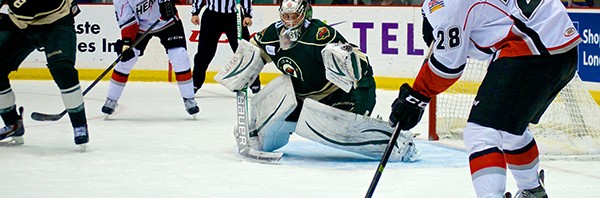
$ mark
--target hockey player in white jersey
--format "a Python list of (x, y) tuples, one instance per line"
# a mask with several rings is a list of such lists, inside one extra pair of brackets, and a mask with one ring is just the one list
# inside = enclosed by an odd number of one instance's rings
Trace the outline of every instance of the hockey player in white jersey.
[(423, 32), (426, 43), (432, 45), (432, 53), (428, 61), (424, 63), (412, 87), (407, 84), (401, 86), (398, 99), (393, 102), (390, 120), (399, 125), (403, 129), (410, 129), (420, 121), (424, 109), (431, 97), (444, 91), (459, 79), (464, 69), (467, 58), (486, 58), (477, 54), (488, 54), (491, 59), (487, 73), (478, 91), (464, 131), (464, 141), (469, 153), (470, 170), (473, 184), (478, 197), (505, 197), (506, 169), (510, 169), (516, 181), (519, 191), (516, 197), (547, 197), (543, 184), (543, 170), (538, 175), (539, 163), (537, 146), (532, 134), (527, 128), (529, 123), (537, 123), (548, 106), (561, 89), (574, 77), (577, 65), (577, 45), (581, 42), (581, 38), (560, 1), (498, 0), (426, 0), (421, 8), (424, 16)]
[[(193, 84), (190, 63), (186, 48), (186, 43), (184, 31), (182, 23), (177, 14), (174, 0), (113, 0), (118, 24), (121, 30), (121, 41), (122, 47), (117, 46), (118, 52), (122, 53), (120, 62), (115, 67), (112, 74), (109, 86), (107, 99), (101, 110), (105, 114), (109, 115), (113, 113), (117, 106), (117, 102), (122, 93), (129, 76), (130, 72), (140, 56), (142, 56), (149, 41), (153, 36), (159, 37), (161, 43), (165, 49), (176, 76), (177, 83), (183, 100), (186, 111), (191, 115), (197, 114), (199, 109), (194, 98)], [(162, 20), (133, 48), (130, 47), (140, 35), (146, 31), (158, 20)]]

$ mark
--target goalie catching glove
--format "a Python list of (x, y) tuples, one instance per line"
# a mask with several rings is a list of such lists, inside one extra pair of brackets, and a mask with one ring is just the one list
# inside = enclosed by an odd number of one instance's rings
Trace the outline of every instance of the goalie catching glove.
[(393, 102), (392, 107), (392, 111), (389, 118), (391, 125), (395, 127), (397, 125), (402, 130), (408, 130), (414, 127), (421, 119), (424, 112), (424, 108), (426, 107), (430, 100), (430, 98), (419, 93), (412, 89), (408, 84), (404, 83), (400, 89), (398, 98)]
[(352, 88), (356, 88), (359, 81), (362, 77), (361, 63), (359, 58), (354, 51), (353, 46), (347, 43), (330, 43), (325, 46), (321, 52), (324, 65), (325, 65), (326, 75), (327, 80), (328, 80), (346, 92), (349, 93)]

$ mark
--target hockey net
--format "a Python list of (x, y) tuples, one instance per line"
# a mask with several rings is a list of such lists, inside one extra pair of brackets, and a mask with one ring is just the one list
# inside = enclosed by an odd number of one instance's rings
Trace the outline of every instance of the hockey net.
[[(531, 124), (529, 128), (534, 134), (542, 157), (549, 159), (562, 159), (595, 160), (600, 159), (600, 109), (577, 74), (572, 81), (566, 86), (556, 98), (536, 125)], [(448, 139), (462, 139), (463, 130), (478, 88), (486, 73), (488, 62), (469, 59), (465, 70), (459, 81), (443, 93), (433, 99), (429, 107), (429, 140)]]

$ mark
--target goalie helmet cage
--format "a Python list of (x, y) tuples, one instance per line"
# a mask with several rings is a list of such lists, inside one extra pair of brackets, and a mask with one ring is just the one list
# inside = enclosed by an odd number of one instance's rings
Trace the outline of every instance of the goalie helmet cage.
[[(600, 108), (590, 94), (577, 74), (572, 81), (565, 87), (555, 99), (542, 117), (538, 125), (530, 124), (529, 128), (533, 133), (539, 148), (541, 158), (549, 159), (597, 160), (600, 160), (600, 115)], [(466, 121), (479, 86), (484, 78), (489, 61), (482, 61), (469, 59), (462, 76), (455, 84), (446, 91), (433, 98), (429, 107), (429, 140), (448, 139), (462, 139), (463, 131), (466, 125)]]

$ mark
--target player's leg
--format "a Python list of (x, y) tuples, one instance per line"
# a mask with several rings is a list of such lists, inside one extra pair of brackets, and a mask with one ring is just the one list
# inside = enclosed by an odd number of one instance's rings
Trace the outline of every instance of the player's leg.
[(297, 106), (296, 99), (290, 77), (286, 75), (282, 75), (275, 79), (265, 86), (263, 90), (254, 96), (251, 101), (249, 130), (251, 137), (256, 137), (258, 141), (251, 141), (251, 146), (256, 149), (266, 151), (272, 151), (282, 147), (287, 144), (291, 133), (295, 130), (296, 122), (288, 121), (285, 120)]
[[(542, 57), (538, 59), (531, 59), (525, 64), (532, 65), (536, 65), (544, 70), (539, 72), (544, 74), (544, 81), (541, 79), (530, 82), (531, 86), (544, 87), (536, 95), (542, 96), (540, 100), (530, 105), (536, 107), (536, 112), (530, 122), (536, 124), (550, 104), (558, 94), (571, 80), (575, 75), (577, 64), (577, 49), (575, 48), (565, 53), (546, 57)], [(527, 159), (529, 155), (539, 155), (532, 132), (527, 129), (523, 135), (528, 138), (520, 141), (516, 140), (510, 141), (505, 141), (505, 150), (508, 166), (514, 176), (520, 190), (516, 193), (519, 195), (534, 197), (547, 197), (543, 183), (542, 173), (537, 172), (539, 165), (537, 158), (535, 164), (521, 164), (522, 159)], [(513, 147), (517, 149), (509, 149), (513, 144), (521, 144)], [(537, 166), (534, 168), (523, 168), (523, 167)], [(516, 155), (512, 156), (513, 151)], [(540, 82), (542, 84), (535, 85)], [(509, 138), (513, 136), (505, 136)]]
[(34, 32), (33, 37), (44, 47), (49, 69), (54, 81), (60, 89), (63, 102), (70, 118), (71, 124), (74, 129), (74, 141), (78, 145), (87, 143), (89, 139), (88, 134), (86, 116), (82, 92), (77, 71), (75, 67), (76, 41), (76, 35), (73, 26), (74, 22), (73, 16), (67, 16), (46, 27), (44, 32)]
[(539, 178), (537, 170), (539, 169), (539, 153), (537, 145), (530, 130), (528, 129), (521, 135), (515, 135), (507, 132), (503, 132), (503, 145), (502, 145), (507, 165), (513, 176), (517, 182), (517, 187), (520, 189), (517, 195), (525, 193), (536, 196), (526, 196), (529, 197), (542, 197), (546, 196), (545, 190), (543, 186), (543, 180)]
[[(20, 108), (21, 112), (17, 111), (15, 95), (11, 87), (8, 76), (10, 72), (16, 70), (21, 63), (34, 49), (27, 38), (22, 35), (8, 29), (0, 30), (0, 116), (1, 116), (6, 127), (0, 128), (0, 140), (10, 137), (12, 138), (11, 143), (16, 144), (23, 144), (24, 129), (22, 115), (22, 108)], [(1, 26), (6, 27), (12, 24), (7, 17), (2, 17), (1, 22)]]
[(206, 9), (201, 17), (200, 32), (198, 40), (198, 48), (197, 52), (194, 57), (194, 61), (193, 78), (194, 88), (195, 92), (202, 87), (206, 78), (206, 72), (210, 63), (214, 57), (216, 52), (218, 42), (222, 32), (222, 20), (220, 19), (221, 15), (213, 11)]
[[(527, 130), (528, 124), (536, 121), (543, 113), (551, 101), (562, 87), (573, 77), (576, 65), (576, 53), (574, 58), (569, 58), (568, 55), (521, 57), (522, 58), (507, 58), (499, 59), (491, 64), (476, 97), (477, 105), (473, 106), (468, 122), (475, 123), (480, 127), (469, 125), (465, 128), (464, 139), (470, 154), (471, 170), (476, 191), (479, 196), (498, 193), (505, 189), (505, 179), (501, 179), (497, 176), (506, 172), (505, 167), (500, 172), (500, 161), (505, 159), (515, 178), (520, 190), (528, 190), (540, 186), (538, 179), (538, 169), (539, 165), (537, 145)], [(491, 150), (498, 151), (500, 155), (477, 155)], [(514, 135), (494, 135), (493, 133), (506, 133)]]
[[(101, 109), (102, 112), (108, 115), (110, 115), (116, 110), (117, 106), (117, 102), (120, 98), (127, 82), (128, 81), (128, 77), (133, 67), (138, 60), (139, 57), (142, 56), (144, 51), (150, 40), (153, 36), (153, 34), (150, 34), (145, 37), (133, 49), (135, 57), (123, 62), (121, 61), (116, 64), (113, 70), (109, 84), (107, 96), (105, 103)], [(139, 33), (137, 36), (140, 37)]]
[[(522, 137), (533, 115), (536, 111), (532, 102), (539, 101), (542, 97), (537, 95), (542, 89), (534, 86), (530, 83), (537, 76), (534, 72), (541, 72), (529, 65), (523, 65), (518, 59), (510, 58), (503, 58), (492, 62), (475, 98), (475, 104), (472, 108), (468, 119), (468, 123), (464, 131), (464, 141), (470, 156), (469, 161), (474, 188), (478, 197), (495, 196), (501, 196), (505, 193), (507, 163), (515, 163), (516, 159), (521, 158), (521, 163), (531, 165), (526, 171), (530, 173), (530, 177), (535, 177), (537, 173), (537, 147), (533, 141), (532, 147), (524, 148), (515, 146), (503, 147), (504, 137), (507, 133)], [(514, 142), (519, 146), (529, 145), (529, 143)], [(527, 140), (523, 138), (512, 138), (509, 140)], [(510, 153), (508, 156), (517, 156), (513, 158), (507, 156), (505, 151)]]
[(465, 128), (464, 131), (463, 139), (469, 154), (469, 164), (471, 173), (471, 177), (477, 197), (500, 197), (504, 195), (506, 183), (506, 163), (504, 153), (501, 148), (502, 144), (502, 136), (499, 130), (469, 122)]
[(200, 111), (194, 98), (194, 90), (190, 62), (187, 52), (185, 36), (183, 26), (181, 21), (177, 21), (175, 24), (166, 29), (156, 34), (161, 40), (161, 44), (165, 47), (169, 60), (172, 65), (176, 80), (187, 112), (191, 115), (197, 114)]

